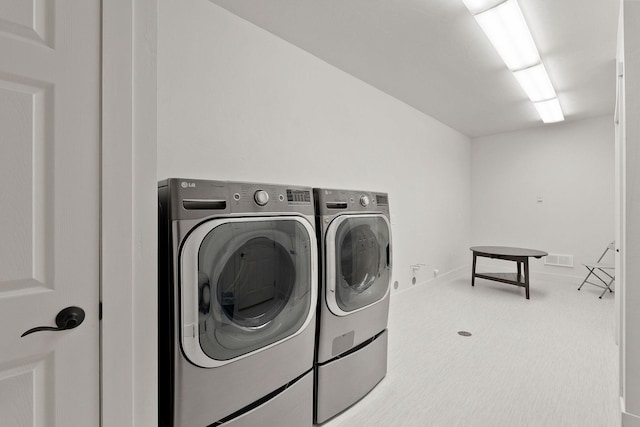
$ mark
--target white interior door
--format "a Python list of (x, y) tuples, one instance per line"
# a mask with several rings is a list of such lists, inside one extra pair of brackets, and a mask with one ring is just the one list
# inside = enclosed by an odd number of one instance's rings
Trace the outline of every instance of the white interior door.
[[(0, 427), (56, 426), (61, 427), (99, 425), (99, 250), (100, 0), (0, 0), (0, 423)], [(43, 331), (20, 337), (25, 331), (38, 326), (55, 326), (56, 315), (68, 306), (77, 306), (85, 310), (85, 320), (77, 328), (61, 331)]]

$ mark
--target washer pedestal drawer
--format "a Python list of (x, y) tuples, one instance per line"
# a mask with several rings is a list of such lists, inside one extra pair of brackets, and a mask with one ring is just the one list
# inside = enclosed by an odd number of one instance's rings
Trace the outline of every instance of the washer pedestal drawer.
[(246, 427), (267, 426), (290, 427), (312, 427), (313, 395), (313, 372), (311, 371), (301, 378), (294, 384), (276, 396), (261, 405), (246, 413), (225, 423), (220, 425), (220, 427)]
[(387, 347), (388, 333), (386, 329), (382, 334), (377, 337), (374, 341), (352, 353), (324, 364), (317, 366), (317, 397), (314, 418), (315, 423), (322, 423), (346, 409), (362, 398), (378, 384), (386, 376), (387, 366)]

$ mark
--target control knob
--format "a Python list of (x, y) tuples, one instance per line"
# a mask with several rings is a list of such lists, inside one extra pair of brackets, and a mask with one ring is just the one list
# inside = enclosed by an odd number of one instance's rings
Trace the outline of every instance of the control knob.
[(265, 206), (268, 203), (269, 199), (269, 194), (264, 190), (257, 190), (254, 194), (254, 199), (257, 205), (261, 206)]
[(368, 196), (366, 195), (362, 195), (360, 198), (360, 203), (363, 207), (367, 207), (370, 203), (370, 200)]

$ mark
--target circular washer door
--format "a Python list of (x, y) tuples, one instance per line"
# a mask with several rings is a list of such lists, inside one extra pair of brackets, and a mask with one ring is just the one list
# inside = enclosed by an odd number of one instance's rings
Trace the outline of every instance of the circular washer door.
[(237, 218), (212, 220), (199, 225), (185, 241), (181, 253), (181, 283), (182, 347), (188, 359), (199, 366), (213, 367), (222, 365), (272, 346), (301, 332), (310, 322), (314, 313), (316, 293), (316, 247), (314, 231), (308, 221), (300, 217), (272, 217), (268, 218)]
[(341, 316), (363, 309), (383, 299), (388, 294), (391, 271), (390, 258), (390, 229), (388, 220), (384, 215), (344, 215), (335, 219), (328, 228), (326, 236), (327, 257), (327, 292), (326, 296), (327, 304), (334, 314)]

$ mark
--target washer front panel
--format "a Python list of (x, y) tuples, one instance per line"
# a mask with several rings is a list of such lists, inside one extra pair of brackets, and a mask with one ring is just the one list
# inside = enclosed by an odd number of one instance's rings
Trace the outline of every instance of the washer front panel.
[(181, 341), (184, 354), (194, 364), (203, 367), (217, 367), (269, 348), (300, 333), (309, 325), (314, 313), (317, 290), (317, 259), (315, 234), (312, 226), (305, 218), (294, 216), (215, 219), (205, 222), (193, 230), (186, 239), (180, 253)]
[(380, 301), (388, 294), (391, 275), (390, 254), (390, 225), (387, 217), (381, 214), (358, 214), (356, 215), (341, 215), (334, 219), (327, 229), (326, 236), (326, 302), (332, 313), (341, 317), (364, 309)]

